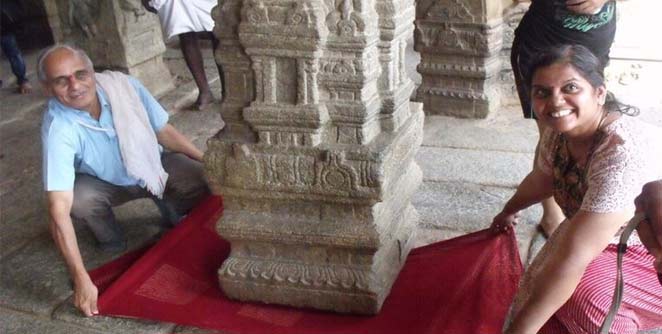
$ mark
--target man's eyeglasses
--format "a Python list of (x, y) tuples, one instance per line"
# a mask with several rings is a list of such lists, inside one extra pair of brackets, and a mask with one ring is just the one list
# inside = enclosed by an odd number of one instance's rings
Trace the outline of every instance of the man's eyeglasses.
[(51, 84), (57, 88), (63, 89), (67, 88), (70, 84), (72, 79), (74, 79), (77, 81), (86, 81), (90, 79), (92, 75), (91, 71), (86, 69), (82, 69), (84, 70), (79, 70), (73, 73), (72, 75), (60, 76), (50, 80)]

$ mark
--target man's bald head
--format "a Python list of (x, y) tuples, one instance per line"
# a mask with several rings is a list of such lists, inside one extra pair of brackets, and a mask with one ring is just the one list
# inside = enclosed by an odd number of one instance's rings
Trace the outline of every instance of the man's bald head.
[(42, 83), (48, 81), (48, 73), (46, 73), (46, 61), (51, 55), (63, 52), (69, 52), (82, 60), (90, 70), (93, 70), (93, 64), (90, 58), (84, 51), (79, 48), (66, 44), (56, 44), (45, 49), (41, 52), (38, 58), (37, 68), (37, 72), (38, 78)]

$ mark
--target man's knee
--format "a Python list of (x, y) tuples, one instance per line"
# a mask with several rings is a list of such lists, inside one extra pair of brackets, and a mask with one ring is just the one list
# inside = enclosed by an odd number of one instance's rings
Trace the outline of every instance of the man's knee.
[(166, 153), (163, 158), (163, 167), (169, 175), (167, 187), (174, 189), (180, 192), (193, 192), (207, 188), (207, 184), (204, 174), (204, 168), (202, 163), (192, 159), (181, 153)]
[(101, 215), (111, 209), (111, 205), (106, 196), (99, 191), (90, 187), (86, 187), (82, 188), (75, 188), (73, 202), (71, 211), (71, 215), (77, 218), (84, 219), (87, 217)]
[(210, 194), (210, 192), (204, 174), (203, 164), (180, 153), (166, 153), (163, 158), (163, 164), (164, 168), (169, 175), (165, 195), (168, 202), (173, 203), (177, 213), (181, 214), (185, 213), (204, 197)]

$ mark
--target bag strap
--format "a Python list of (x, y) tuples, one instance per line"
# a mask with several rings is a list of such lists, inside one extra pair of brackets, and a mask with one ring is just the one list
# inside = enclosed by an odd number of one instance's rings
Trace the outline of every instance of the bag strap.
[(600, 334), (609, 334), (609, 330), (616, 315), (622, 301), (623, 287), (623, 281), (622, 268), (623, 256), (627, 250), (627, 240), (639, 224), (642, 221), (646, 219), (645, 214), (642, 212), (635, 215), (627, 224), (620, 237), (617, 247), (617, 269), (616, 284), (612, 301), (611, 306), (600, 328)]

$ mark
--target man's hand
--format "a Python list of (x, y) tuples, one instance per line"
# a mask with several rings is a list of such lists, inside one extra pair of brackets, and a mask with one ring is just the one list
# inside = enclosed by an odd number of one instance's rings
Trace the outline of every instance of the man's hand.
[(97, 300), (98, 298), (98, 291), (97, 287), (93, 284), (88, 275), (87, 277), (81, 279), (80, 282), (75, 282), (74, 293), (74, 304), (84, 315), (89, 317), (98, 314)]
[(150, 0), (141, 0), (141, 2), (144, 8), (148, 11), (152, 13), (157, 14), (157, 10), (149, 4)]
[(98, 289), (92, 282), (86, 270), (79, 250), (74, 228), (71, 219), (71, 209), (73, 201), (73, 190), (67, 191), (47, 191), (50, 219), (49, 227), (54, 240), (67, 265), (69, 271), (74, 284), (74, 304), (79, 309), (87, 316), (98, 314), (97, 303), (98, 293)]
[(638, 212), (644, 212), (647, 217), (647, 221), (641, 223), (637, 229), (641, 240), (647, 248), (656, 258), (655, 266), (658, 272), (662, 273), (662, 180), (659, 180), (645, 184), (640, 195), (635, 200), (635, 204)]
[(567, 9), (577, 14), (593, 15), (600, 11), (600, 10), (607, 1), (608, 0), (566, 0), (566, 5)]

